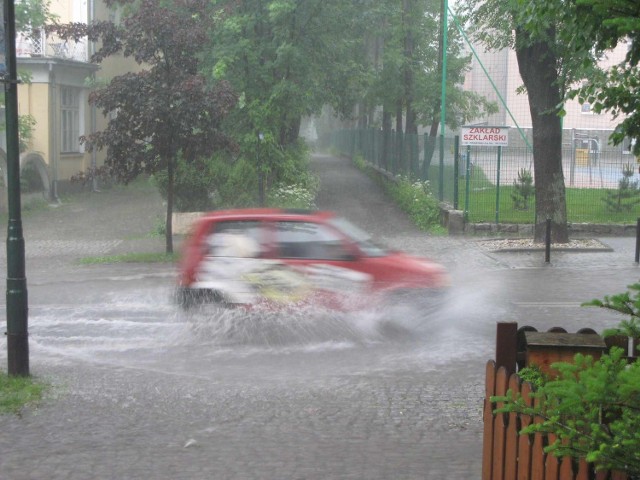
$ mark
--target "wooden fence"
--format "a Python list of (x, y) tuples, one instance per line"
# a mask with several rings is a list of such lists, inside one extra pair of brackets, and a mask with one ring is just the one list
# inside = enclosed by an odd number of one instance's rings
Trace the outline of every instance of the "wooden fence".
[(531, 402), (529, 395), (532, 388), (529, 383), (523, 383), (516, 373), (509, 375), (505, 367), (496, 368), (496, 361), (490, 360), (486, 366), (486, 380), (483, 418), (484, 423), (482, 480), (628, 480), (627, 475), (621, 472), (595, 471), (594, 467), (583, 459), (578, 462), (569, 457), (559, 458), (544, 452), (544, 447), (555, 440), (551, 436), (541, 433), (529, 435), (520, 435), (519, 431), (535, 420), (531, 416), (514, 413), (494, 414), (493, 411), (501, 405), (490, 402), (491, 396), (504, 396), (509, 389), (514, 393), (520, 393), (525, 401)]

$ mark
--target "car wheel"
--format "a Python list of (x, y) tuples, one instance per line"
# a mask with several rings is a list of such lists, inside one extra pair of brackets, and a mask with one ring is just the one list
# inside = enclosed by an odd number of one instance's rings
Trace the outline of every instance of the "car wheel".
[(193, 307), (205, 304), (218, 304), (222, 305), (226, 304), (224, 297), (220, 292), (212, 290), (196, 289), (187, 288), (183, 287), (179, 287), (176, 291), (176, 303), (184, 310), (192, 309)]

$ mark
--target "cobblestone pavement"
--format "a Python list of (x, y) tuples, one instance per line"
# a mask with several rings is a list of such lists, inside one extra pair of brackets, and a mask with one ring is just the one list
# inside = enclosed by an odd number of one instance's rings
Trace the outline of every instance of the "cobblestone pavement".
[[(495, 322), (505, 320), (532, 323), (541, 329), (560, 324), (569, 328), (603, 325), (602, 312), (580, 309), (580, 301), (619, 291), (637, 278), (637, 266), (633, 263), (634, 239), (599, 239), (613, 250), (605, 253), (556, 253), (548, 266), (540, 252), (498, 253), (484, 250), (475, 239), (425, 236), (363, 175), (342, 159), (318, 155), (313, 164), (323, 183), (317, 204), (322, 208), (337, 210), (392, 247), (436, 258), (452, 271), (454, 299), (422, 328), (392, 330), (382, 337), (370, 333), (368, 318), (358, 318), (357, 333), (314, 329), (314, 325), (297, 318), (308, 337), (278, 337), (275, 344), (255, 335), (245, 342), (221, 344), (178, 317), (169, 300), (174, 270), (168, 265), (78, 265), (77, 257), (164, 250), (164, 238), (150, 235), (164, 214), (162, 203), (152, 188), (116, 189), (63, 202), (61, 206), (25, 213), (24, 223), (32, 328), (32, 374), (53, 384), (42, 405), (26, 408), (20, 416), (0, 416), (0, 480), (99, 479), (476, 479), (480, 477), (482, 428), (481, 413), (485, 362), (492, 356)], [(281, 326), (264, 319), (254, 332)], [(4, 348), (0, 362), (7, 363)]]

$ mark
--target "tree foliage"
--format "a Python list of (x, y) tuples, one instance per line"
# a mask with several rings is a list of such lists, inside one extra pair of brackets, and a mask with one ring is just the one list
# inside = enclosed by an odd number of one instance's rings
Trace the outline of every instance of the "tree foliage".
[(640, 157), (640, 70), (638, 66), (640, 59), (640, 3), (633, 0), (576, 0), (577, 5), (581, 8), (581, 15), (576, 20), (578, 28), (588, 32), (599, 53), (615, 47), (621, 42), (627, 43), (628, 49), (625, 61), (608, 69), (598, 71), (589, 77), (585, 84), (571, 92), (572, 97), (578, 97), (581, 102), (589, 102), (596, 113), (608, 111), (616, 118), (620, 118), (620, 122), (610, 140), (615, 144), (621, 144), (627, 136), (636, 140), (633, 150), (636, 155)]
[(100, 41), (101, 45), (92, 58), (96, 63), (118, 53), (133, 58), (140, 66), (140, 70), (115, 77), (105, 86), (90, 93), (89, 101), (100, 109), (105, 116), (111, 116), (106, 129), (82, 138), (90, 149), (106, 149), (106, 164), (118, 180), (126, 183), (142, 173), (167, 172), (168, 182), (166, 229), (166, 253), (173, 251), (171, 217), (173, 206), (173, 185), (178, 155), (188, 162), (212, 154), (216, 149), (234, 146), (222, 129), (222, 122), (236, 103), (237, 97), (227, 81), (219, 81), (211, 86), (200, 72), (202, 53), (200, 48), (207, 44), (211, 11), (209, 2), (202, 0), (122, 0), (118, 5), (129, 7), (120, 24), (109, 22), (97, 22), (91, 25), (73, 24), (54, 27), (62, 38), (79, 38), (86, 35), (93, 41)]
[(233, 119), (240, 130), (255, 137), (259, 133), (273, 138), (277, 145), (284, 146), (295, 142), (298, 137), (300, 122), (303, 116), (319, 113), (324, 104), (346, 112), (350, 109), (363, 81), (362, 66), (359, 56), (361, 52), (354, 40), (351, 22), (354, 18), (354, 3), (346, 0), (251, 0), (240, 2), (217, 0), (212, 2), (217, 10), (208, 57), (210, 76), (215, 79), (227, 79), (241, 94), (241, 107)]
[(56, 20), (58, 17), (50, 12), (50, 1), (46, 0), (23, 0), (15, 3), (15, 25), (17, 33), (31, 34), (34, 30), (42, 27), (46, 24)]
[(624, 320), (614, 329), (605, 330), (604, 334), (607, 336), (620, 334), (636, 338), (640, 338), (640, 282), (627, 286), (627, 291), (622, 293), (609, 296), (605, 296), (603, 300), (595, 299), (584, 303), (583, 306), (594, 306), (617, 312), (629, 317), (628, 319)]
[[(258, 188), (266, 199), (272, 186), (313, 185), (313, 180), (305, 172), (308, 154), (297, 142), (302, 117), (315, 115), (328, 105), (341, 119), (365, 119), (372, 126), (379, 107), (393, 109), (397, 119), (410, 118), (407, 129), (414, 132), (417, 125), (438, 126), (441, 68), (438, 51), (439, 2), (395, 1), (351, 0), (214, 0), (208, 3), (201, 0), (110, 0), (110, 5), (126, 6), (122, 25), (102, 21), (87, 28), (77, 25), (55, 28), (62, 35), (72, 39), (87, 34), (90, 40), (101, 40), (101, 47), (93, 58), (99, 62), (118, 52), (135, 59), (143, 70), (118, 77), (92, 94), (90, 101), (114, 117), (105, 131), (86, 138), (89, 147), (107, 149), (107, 163), (124, 182), (142, 172), (155, 172), (165, 169), (169, 181), (178, 152), (186, 163), (204, 155), (220, 167), (220, 155), (214, 161), (209, 150), (226, 145), (222, 131), (231, 132), (239, 148), (236, 155), (228, 157), (223, 172), (246, 172), (244, 189), (230, 177), (241, 203), (251, 196), (246, 190)], [(491, 107), (488, 103), (458, 87), (470, 60), (462, 52), (461, 43), (452, 28), (448, 72), (451, 111), (446, 112), (451, 127)], [(216, 174), (201, 161), (198, 167), (215, 183), (225, 176)], [(210, 107), (222, 115), (201, 116)], [(231, 109), (234, 98), (229, 86), (238, 94), (236, 107)], [(219, 184), (214, 189), (217, 193), (228, 190)], [(205, 92), (211, 96), (199, 97), (197, 92)]]

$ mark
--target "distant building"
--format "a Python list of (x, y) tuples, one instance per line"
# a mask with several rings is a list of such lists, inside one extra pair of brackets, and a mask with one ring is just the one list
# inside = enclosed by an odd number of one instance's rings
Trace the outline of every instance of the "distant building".
[[(61, 40), (53, 34), (46, 35), (43, 29), (37, 29), (29, 35), (19, 34), (16, 39), (16, 54), (18, 71), (28, 73), (32, 81), (18, 85), (18, 107), (20, 116), (29, 115), (35, 122), (30, 140), (24, 144), (20, 156), (21, 173), (29, 171), (30, 176), (40, 180), (43, 196), (49, 200), (56, 199), (59, 189), (67, 188), (71, 176), (102, 164), (105, 156), (99, 152), (89, 154), (80, 142), (80, 137), (104, 128), (107, 120), (87, 102), (92, 81), (99, 76), (110, 78), (128, 62), (107, 61), (101, 67), (88, 62), (95, 47), (91, 42), (84, 40), (78, 42)], [(50, 5), (51, 12), (59, 17), (59, 23), (75, 22), (88, 23), (95, 19), (114, 20), (116, 15), (99, 0), (53, 0)], [(0, 167), (3, 173), (3, 188), (6, 184), (6, 135), (0, 135)], [(3, 201), (6, 197), (6, 190), (0, 197)]]
[[(498, 113), (476, 120), (472, 123), (501, 126), (520, 127), (527, 137), (531, 139), (531, 120), (527, 94), (517, 92), (524, 85), (519, 73), (515, 51), (506, 49), (500, 51), (490, 52), (477, 47), (478, 58), (472, 58), (472, 67), (465, 78), (465, 88), (478, 93), (497, 103), (499, 107)], [(588, 103), (580, 103), (576, 100), (570, 100), (565, 105), (566, 115), (563, 119), (563, 143), (566, 148), (586, 149), (600, 153), (606, 150), (615, 150), (622, 154), (630, 154), (630, 140), (620, 147), (611, 147), (607, 139), (621, 119), (614, 119), (610, 113), (596, 114)], [(628, 44), (620, 43), (616, 48), (605, 55), (601, 61), (602, 66), (610, 66), (622, 62), (628, 50)], [(514, 134), (509, 138), (518, 146), (524, 146), (524, 142), (520, 139), (520, 135)]]

